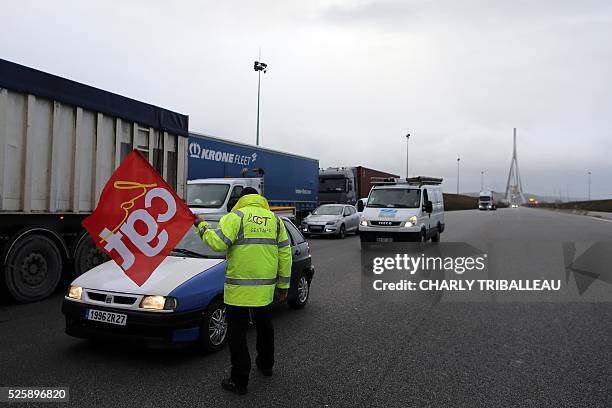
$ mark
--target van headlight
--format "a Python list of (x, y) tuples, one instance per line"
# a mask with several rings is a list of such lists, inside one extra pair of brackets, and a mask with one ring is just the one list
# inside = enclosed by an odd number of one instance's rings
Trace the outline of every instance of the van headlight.
[(67, 295), (70, 298), (76, 300), (81, 300), (82, 294), (82, 287), (78, 286), (72, 286), (72, 284), (69, 288)]
[(150, 296), (144, 296), (139, 306), (144, 309), (153, 310), (175, 310), (177, 303), (175, 298), (156, 295)]
[(368, 222), (364, 216), (362, 215), (360, 218), (360, 225), (363, 226), (368, 226)]
[(412, 216), (405, 222), (404, 227), (411, 227), (417, 224), (417, 218), (416, 216)]

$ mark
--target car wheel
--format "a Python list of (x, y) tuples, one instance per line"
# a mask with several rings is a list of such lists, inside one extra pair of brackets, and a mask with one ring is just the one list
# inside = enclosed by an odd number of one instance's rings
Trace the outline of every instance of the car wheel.
[(41, 235), (31, 235), (18, 242), (10, 251), (7, 258), (7, 263), (4, 270), (4, 278), (7, 290), (14, 299), (21, 303), (33, 302), (48, 297), (55, 289), (60, 281), (62, 268), (62, 257), (56, 244), (50, 239)]
[(211, 303), (204, 314), (202, 324), (200, 330), (200, 343), (203, 349), (208, 352), (216, 352), (222, 349), (227, 341), (227, 331), (226, 308), (223, 302), (217, 299), (212, 302)]
[(345, 237), (346, 231), (345, 226), (346, 225), (342, 224), (338, 233), (337, 236), (339, 239), (343, 239)]
[(308, 300), (310, 291), (309, 289), (310, 283), (307, 276), (305, 272), (302, 272), (298, 279), (295, 298), (288, 300), (289, 306), (294, 309), (302, 309), (306, 304)]

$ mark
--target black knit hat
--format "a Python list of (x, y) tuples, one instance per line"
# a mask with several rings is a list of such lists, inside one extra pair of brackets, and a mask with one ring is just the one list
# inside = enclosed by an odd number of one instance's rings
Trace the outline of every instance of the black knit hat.
[(241, 197), (246, 196), (244, 195), (255, 194), (259, 194), (257, 190), (255, 188), (251, 187), (247, 187), (243, 189), (241, 193)]

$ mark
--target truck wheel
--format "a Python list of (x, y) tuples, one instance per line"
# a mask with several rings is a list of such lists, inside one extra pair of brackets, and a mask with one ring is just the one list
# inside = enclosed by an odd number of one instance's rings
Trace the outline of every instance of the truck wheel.
[(111, 259), (104, 253), (97, 248), (93, 240), (88, 233), (79, 243), (75, 252), (74, 277), (80, 276), (87, 271)]
[(220, 351), (225, 345), (227, 341), (227, 330), (226, 309), (225, 305), (221, 300), (217, 299), (212, 301), (204, 314), (202, 324), (200, 328), (200, 336), (199, 341), (204, 351), (212, 353)]
[(7, 290), (14, 299), (21, 303), (33, 302), (48, 297), (55, 289), (60, 281), (62, 268), (62, 256), (55, 243), (50, 239), (41, 235), (31, 235), (16, 243), (9, 253), (4, 272), (4, 278)]
[(306, 304), (308, 300), (309, 296), (309, 287), (310, 283), (305, 273), (301, 271), (298, 281), (296, 290), (296, 294), (295, 298), (288, 300), (287, 302), (290, 307), (294, 309), (302, 309)]

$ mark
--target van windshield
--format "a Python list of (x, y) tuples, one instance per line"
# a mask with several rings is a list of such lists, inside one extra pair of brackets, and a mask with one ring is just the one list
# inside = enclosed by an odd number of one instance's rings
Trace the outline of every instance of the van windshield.
[(480, 195), (479, 200), (484, 202), (492, 200), (491, 199), (491, 197), (487, 196), (481, 196)]
[(200, 208), (220, 208), (224, 203), (228, 193), (230, 186), (229, 184), (187, 184), (187, 204), (189, 207)]
[(418, 208), (420, 204), (420, 189), (394, 189), (375, 189), (371, 191), (368, 198), (367, 207), (374, 208)]

